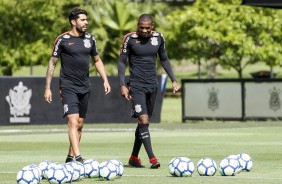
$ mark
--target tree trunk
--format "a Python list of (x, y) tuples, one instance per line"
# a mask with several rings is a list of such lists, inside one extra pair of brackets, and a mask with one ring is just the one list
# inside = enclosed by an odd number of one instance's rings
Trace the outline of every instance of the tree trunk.
[(237, 70), (239, 77), (239, 79), (242, 79), (243, 78), (242, 73), (242, 69), (238, 69), (240, 70)]
[(198, 79), (201, 79), (201, 62), (199, 58), (198, 61)]
[(273, 68), (274, 67), (270, 66), (270, 78), (274, 78)]

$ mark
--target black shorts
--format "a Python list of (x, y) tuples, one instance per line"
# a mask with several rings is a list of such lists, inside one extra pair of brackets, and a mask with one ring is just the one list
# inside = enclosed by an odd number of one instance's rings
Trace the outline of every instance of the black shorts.
[(141, 115), (147, 114), (150, 118), (152, 115), (156, 98), (158, 90), (158, 88), (146, 88), (142, 87), (130, 86), (130, 94), (132, 97), (132, 111), (131, 116), (135, 118)]
[(78, 113), (80, 118), (85, 118), (87, 113), (88, 103), (90, 92), (85, 93), (81, 93), (75, 92), (72, 90), (67, 89), (63, 88), (62, 90), (61, 88), (61, 96), (63, 105), (64, 117), (67, 115), (71, 114), (75, 114)]

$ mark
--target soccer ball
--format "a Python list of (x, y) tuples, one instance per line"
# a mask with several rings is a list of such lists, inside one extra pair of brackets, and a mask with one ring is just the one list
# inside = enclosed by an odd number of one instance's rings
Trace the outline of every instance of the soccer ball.
[(58, 165), (61, 165), (57, 162), (49, 162), (46, 169), (43, 174), (43, 178), (44, 178), (48, 179), (47, 174), (48, 170), (54, 168), (54, 167), (58, 167)]
[(248, 173), (251, 169), (253, 165), (253, 160), (249, 155), (245, 153), (242, 153), (238, 155), (239, 159), (239, 163), (243, 171), (248, 171)]
[(123, 163), (118, 160), (113, 159), (108, 161), (112, 162), (115, 166), (116, 164), (117, 169), (118, 169), (117, 173), (117, 177), (121, 177), (124, 173), (124, 167)]
[(118, 169), (116, 165), (109, 161), (105, 161), (99, 164), (99, 177), (100, 179), (111, 180), (115, 179), (117, 176)]
[(239, 166), (239, 163), (237, 159), (229, 158), (227, 157), (222, 160), (221, 161), (219, 165), (219, 171), (222, 176), (235, 176)]
[(73, 174), (72, 181), (75, 181), (81, 179), (85, 177), (85, 172), (84, 165), (82, 163), (75, 161), (71, 162), (70, 163), (73, 168), (74, 172)]
[(171, 159), (168, 165), (169, 169), (169, 173), (173, 176), (177, 176), (175, 174), (175, 168), (178, 163), (179, 163), (180, 159), (178, 157), (174, 157), (176, 158)]
[(43, 177), (42, 176), (42, 172), (40, 168), (38, 168), (40, 167), (34, 164), (29, 164), (31, 165), (28, 165), (22, 168), (22, 170), (26, 170), (33, 169), (34, 173), (37, 178), (39, 178), (39, 181), (41, 181)]
[(36, 174), (36, 169), (30, 168), (24, 168), (26, 169), (21, 169), (17, 174), (17, 183), (20, 184), (37, 184), (40, 180), (38, 176), (38, 174)]
[(69, 161), (67, 164), (66, 162), (63, 166), (66, 170), (67, 171), (68, 181), (66, 182), (72, 182), (73, 180), (74, 171), (73, 167)]
[(63, 165), (58, 165), (55, 167), (51, 167), (53, 168), (48, 169), (47, 173), (47, 177), (50, 184), (59, 184), (66, 183), (68, 180), (68, 173), (66, 169)]
[(236, 169), (236, 174), (240, 173), (242, 170), (242, 168), (239, 161), (239, 155), (229, 155), (228, 158), (230, 158), (238, 160), (239, 166), (237, 170)]
[(212, 159), (207, 157), (203, 157), (205, 158), (200, 159), (197, 164), (197, 170), (200, 176), (212, 176), (216, 173), (217, 169), (217, 165), (215, 161)]
[(91, 159), (87, 160), (84, 163), (85, 173), (85, 177), (91, 178), (94, 177), (98, 177), (99, 171), (99, 165), (98, 161)]
[(47, 170), (47, 168), (50, 163), (50, 161), (46, 161), (48, 160), (44, 161), (43, 161), (38, 164), (40, 165), (38, 165), (41, 170), (42, 174), (41, 172), (41, 178), (43, 179), (47, 179), (45, 177), (45, 173)]
[(192, 175), (194, 171), (194, 165), (191, 159), (190, 159), (186, 157), (175, 157), (177, 158), (173, 158), (169, 163), (169, 172), (172, 176), (183, 177), (192, 176)]

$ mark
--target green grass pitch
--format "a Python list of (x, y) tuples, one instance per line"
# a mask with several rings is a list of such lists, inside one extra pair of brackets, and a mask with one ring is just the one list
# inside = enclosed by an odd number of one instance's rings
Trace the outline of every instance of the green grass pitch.
[[(116, 179), (112, 181), (101, 181), (98, 179), (85, 179), (72, 183), (85, 184), (99, 183), (146, 184), (166, 183), (187, 184), (209, 184), (213, 183), (220, 184), (272, 184), (282, 183), (282, 166), (281, 162), (282, 154), (282, 122), (278, 121), (248, 122), (195, 121), (191, 121), (186, 123), (181, 123), (181, 99), (169, 98), (165, 99), (162, 111), (162, 122), (157, 124), (150, 125), (154, 153), (158, 157), (161, 164), (160, 168), (156, 170), (149, 169), (149, 162), (143, 146), (139, 155), (146, 167), (140, 169), (125, 167), (124, 175), (120, 179)], [(16, 183), (16, 176), (18, 171), (23, 167), (30, 164), (38, 164), (43, 160), (55, 161), (63, 163), (66, 157), (68, 146), (67, 125), (46, 125), (42, 126), (0, 126), (0, 184), (12, 184)], [(131, 152), (136, 124), (86, 124), (84, 130), (81, 142), (81, 154), (87, 159), (95, 159), (99, 162), (110, 159), (118, 159), (126, 165)], [(233, 177), (221, 176), (218, 171), (215, 176), (209, 177), (199, 176), (196, 169), (191, 177), (181, 178), (169, 176), (168, 168), (168, 163), (173, 157), (180, 156), (190, 157), (195, 165), (203, 157), (210, 157), (214, 159), (217, 164), (225, 157), (232, 154), (237, 154), (242, 152), (248, 153), (254, 159), (254, 166), (250, 172), (243, 172)], [(43, 184), (48, 184), (47, 180), (39, 182)]]
[[(282, 183), (281, 171), (282, 141), (282, 126), (258, 127), (254, 126), (250, 127), (241, 127), (240, 123), (231, 123), (234, 127), (226, 128), (223, 126), (229, 122), (218, 122), (217, 127), (209, 128), (202, 128), (203, 125), (209, 126), (205, 121), (191, 127), (187, 124), (181, 124), (174, 128), (171, 125), (151, 124), (151, 134), (155, 153), (161, 163), (161, 167), (156, 170), (149, 169), (149, 162), (143, 147), (140, 156), (146, 168), (140, 169), (125, 167), (124, 176), (109, 183), (121, 183), (125, 184), (134, 183), (223, 183), (257, 183)], [(42, 161), (46, 160), (63, 162), (67, 153), (68, 140), (65, 126), (33, 126), (30, 130), (23, 128), (26, 132), (18, 133), (12, 133), (2, 128), (0, 135), (0, 176), (1, 184), (9, 184), (16, 183), (16, 174), (22, 167), (31, 164), (38, 164)], [(102, 129), (103, 125), (86, 125), (81, 144), (81, 149), (83, 156), (87, 159), (95, 159), (99, 162), (109, 159), (117, 159), (121, 161), (126, 165), (131, 151), (134, 133), (133, 130), (135, 125), (119, 125), (111, 124)], [(183, 178), (171, 177), (168, 171), (168, 163), (173, 157), (180, 156), (191, 158), (196, 166), (199, 159), (203, 157), (211, 157), (218, 163), (226, 156), (239, 153), (244, 152), (252, 156), (254, 162), (254, 166), (250, 172), (244, 172), (232, 177), (223, 177), (217, 172), (215, 176), (209, 177), (202, 177), (195, 171), (191, 177)], [(85, 184), (95, 183), (103, 182), (96, 179), (84, 179), (73, 183)], [(18, 130), (22, 127), (14, 127), (13, 130)], [(39, 183), (48, 183), (46, 180)]]

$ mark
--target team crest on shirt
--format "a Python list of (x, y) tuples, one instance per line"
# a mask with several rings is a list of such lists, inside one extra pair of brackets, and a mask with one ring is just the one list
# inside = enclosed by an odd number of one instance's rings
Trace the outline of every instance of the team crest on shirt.
[(66, 39), (70, 38), (70, 35), (67, 35), (67, 34), (62, 37)]
[(84, 40), (84, 45), (86, 48), (90, 48), (91, 46), (90, 40), (88, 39), (84, 39), (83, 42)]
[(64, 113), (65, 115), (68, 111), (68, 104), (64, 104), (63, 109), (64, 109)]
[(138, 35), (135, 33), (130, 36), (133, 38), (138, 38)]
[(136, 104), (135, 107), (135, 112), (139, 113), (143, 110), (142, 109), (140, 104)]
[(153, 32), (152, 36), (153, 35), (155, 37), (159, 36), (160, 34), (157, 32)]
[(152, 37), (151, 39), (151, 43), (153, 46), (157, 46), (158, 45), (158, 41), (157, 37)]

